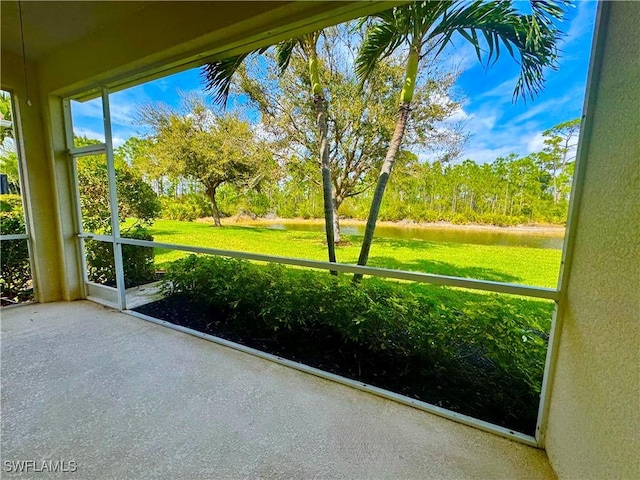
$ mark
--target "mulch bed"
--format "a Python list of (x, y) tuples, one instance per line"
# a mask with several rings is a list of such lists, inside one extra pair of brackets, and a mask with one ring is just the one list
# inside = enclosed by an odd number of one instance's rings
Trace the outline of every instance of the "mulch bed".
[[(521, 399), (509, 406), (509, 381), (498, 384), (489, 367), (481, 361), (469, 364), (469, 372), (452, 375), (443, 368), (418, 358), (408, 357), (399, 358), (385, 352), (373, 352), (365, 347), (343, 339), (328, 327), (302, 332), (270, 331), (250, 323), (230, 322), (225, 312), (197, 305), (178, 295), (173, 295), (152, 303), (133, 309), (143, 314), (228, 340), (332, 373), (397, 393), (457, 412), (472, 416), (516, 431), (532, 435), (535, 430), (537, 399), (532, 400), (523, 411)], [(506, 393), (496, 395), (496, 389), (503, 389)]]

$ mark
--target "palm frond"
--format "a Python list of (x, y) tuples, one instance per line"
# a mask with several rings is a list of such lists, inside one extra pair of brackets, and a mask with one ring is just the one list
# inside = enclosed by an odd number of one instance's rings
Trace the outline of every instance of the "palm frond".
[(230, 57), (203, 65), (202, 73), (205, 84), (205, 90), (210, 93), (215, 103), (223, 107), (226, 107), (233, 76), (238, 69), (249, 54), (248, 53)]
[(362, 43), (355, 62), (356, 74), (362, 83), (370, 76), (379, 61), (392, 53), (406, 40), (402, 33), (396, 27), (394, 19), (384, 19), (378, 23), (372, 24), (367, 30), (365, 38)]
[(276, 60), (278, 68), (279, 74), (282, 75), (287, 69), (292, 57), (295, 48), (299, 41), (298, 39), (294, 38), (277, 44), (275, 48), (276, 48)]
[(436, 56), (450, 43), (453, 35), (458, 33), (473, 46), (480, 62), (488, 66), (496, 62), (504, 49), (520, 66), (520, 76), (514, 88), (514, 100), (521, 97), (526, 101), (528, 97), (532, 98), (544, 87), (544, 68), (557, 68), (558, 49), (557, 44), (562, 34), (555, 23), (563, 18), (566, 7), (571, 4), (571, 0), (530, 0), (531, 14), (522, 14), (515, 9), (513, 0), (475, 0), (471, 2), (463, 0), (431, 0), (411, 3), (393, 8), (362, 20), (359, 25), (368, 25), (366, 36), (356, 60), (356, 73), (362, 82), (370, 75), (379, 60), (395, 51), (402, 44), (414, 45), (418, 41), (422, 46), (429, 45), (430, 51), (434, 51)]
[(365, 81), (369, 77), (379, 60), (390, 55), (399, 47), (404, 44), (411, 45), (420, 40), (443, 13), (453, 4), (453, 0), (431, 0), (406, 4), (375, 14), (360, 21), (358, 26), (368, 25), (365, 37), (356, 60), (356, 72), (361, 81)]
[(538, 0), (531, 0), (532, 14), (521, 14), (516, 11), (510, 1), (498, 0), (487, 2), (478, 0), (468, 4), (455, 7), (446, 12), (439, 23), (431, 30), (425, 40), (434, 42), (439, 48), (438, 53), (450, 42), (454, 33), (458, 33), (466, 40), (473, 45), (480, 62), (489, 65), (496, 62), (500, 55), (501, 45), (520, 66), (520, 75), (514, 90), (514, 101), (519, 97), (526, 101), (527, 97), (532, 98), (544, 87), (544, 68), (556, 69), (558, 56), (557, 45), (561, 33), (553, 22), (563, 17), (564, 11), (561, 5), (567, 5), (567, 0), (558, 2)]
[(229, 57), (216, 61), (205, 64), (202, 68), (201, 74), (205, 83), (205, 90), (210, 93), (215, 103), (222, 107), (226, 107), (230, 88), (234, 75), (247, 57), (253, 54), (262, 54), (267, 51), (270, 47), (263, 47), (256, 50), (242, 54)]

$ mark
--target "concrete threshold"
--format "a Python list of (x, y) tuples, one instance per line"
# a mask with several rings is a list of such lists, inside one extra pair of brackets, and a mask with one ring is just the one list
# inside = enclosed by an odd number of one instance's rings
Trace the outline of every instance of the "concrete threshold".
[[(551, 479), (555, 478), (543, 451), (348, 387), (84, 301), (68, 303), (34, 304), (2, 311), (1, 379), (2, 395), (1, 467), (6, 478), (81, 478), (85, 479), (160, 478), (282, 478)], [(75, 462), (77, 472), (7, 473), (7, 462), (32, 460), (41, 468), (43, 461)]]
[(126, 289), (126, 298), (127, 308), (132, 309), (160, 300), (163, 296), (161, 288), (161, 282), (159, 281), (154, 282)]

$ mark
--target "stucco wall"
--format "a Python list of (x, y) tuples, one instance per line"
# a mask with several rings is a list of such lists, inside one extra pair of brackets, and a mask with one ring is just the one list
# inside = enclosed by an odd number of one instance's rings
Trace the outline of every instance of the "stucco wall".
[(562, 328), (553, 385), (545, 444), (549, 458), (560, 479), (589, 479), (640, 478), (640, 245), (640, 33), (640, 2), (605, 2), (602, 6), (601, 32), (596, 49), (598, 58), (592, 77), (592, 95), (588, 106), (583, 145), (583, 191), (578, 213), (573, 257), (570, 266), (564, 309), (561, 320)]
[(23, 191), (30, 216), (30, 228), (32, 236), (31, 248), (34, 261), (32, 273), (36, 281), (36, 299), (41, 302), (73, 298), (65, 294), (64, 267), (61, 256), (61, 250), (58, 241), (58, 213), (55, 190), (53, 171), (48, 154), (43, 118), (43, 103), (40, 94), (38, 70), (30, 61), (27, 65), (31, 106), (26, 105), (27, 95), (25, 85), (22, 58), (3, 50), (1, 54), (1, 88), (11, 90), (15, 97), (19, 121), (19, 130), (22, 147), (21, 151), (22, 155)]

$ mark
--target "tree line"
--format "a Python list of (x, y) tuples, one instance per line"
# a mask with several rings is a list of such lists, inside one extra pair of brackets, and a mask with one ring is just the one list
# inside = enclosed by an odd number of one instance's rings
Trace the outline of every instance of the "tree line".
[[(404, 152), (396, 163), (395, 175), (390, 181), (379, 216), (380, 220), (389, 221), (475, 223), (505, 225), (541, 223), (564, 224), (567, 215), (579, 121), (575, 119), (558, 125), (544, 132), (544, 149), (523, 157), (512, 154), (481, 165), (470, 159), (459, 162), (441, 161), (421, 162), (415, 154)], [(255, 160), (252, 173), (243, 179), (236, 175), (234, 181), (222, 182), (217, 188), (216, 212), (223, 216), (243, 215), (252, 217), (323, 218), (323, 197), (313, 173), (300, 168), (298, 163), (290, 163), (281, 168), (266, 149), (261, 156), (241, 157)], [(164, 202), (163, 217), (186, 220), (213, 215), (206, 186), (193, 175), (157, 176), (145, 174), (145, 178)], [(365, 220), (372, 195), (371, 188), (358, 194), (345, 198), (340, 211), (342, 218)], [(133, 138), (118, 150), (118, 156), (132, 159), (138, 171), (146, 172), (152, 166), (144, 156), (131, 155), (134, 150), (140, 151), (144, 140)], [(260, 164), (267, 164), (269, 171), (258, 174)]]

